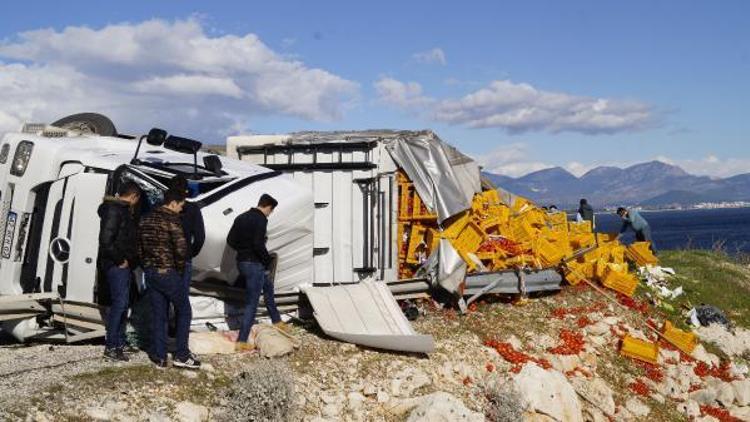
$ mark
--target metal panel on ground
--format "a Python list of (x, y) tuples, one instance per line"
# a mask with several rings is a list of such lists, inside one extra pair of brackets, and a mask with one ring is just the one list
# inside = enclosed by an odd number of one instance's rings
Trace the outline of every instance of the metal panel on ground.
[(377, 282), (362, 282), (357, 284), (328, 287), (307, 287), (303, 289), (313, 307), (316, 320), (327, 335), (340, 340), (375, 348), (406, 352), (429, 353), (435, 350), (433, 336), (417, 334), (405, 317), (386, 284)]

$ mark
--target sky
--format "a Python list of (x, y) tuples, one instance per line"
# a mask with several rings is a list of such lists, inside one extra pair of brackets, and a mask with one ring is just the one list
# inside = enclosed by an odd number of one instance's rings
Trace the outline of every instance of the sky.
[(95, 111), (108, 115), (122, 133), (144, 133), (154, 126), (210, 144), (223, 144), (227, 134), (382, 128), (430, 129), (493, 172), (514, 176), (558, 165), (578, 175), (600, 165), (626, 166), (655, 159), (675, 164), (694, 174), (724, 177), (750, 172), (750, 2), (744, 1), (599, 1), (451, 1), (369, 2), (319, 1), (249, 2), (245, 1), (135, 0), (124, 2), (30, 0), (4, 3), (0, 17), (0, 132), (16, 130), (23, 121), (52, 121), (74, 112)]

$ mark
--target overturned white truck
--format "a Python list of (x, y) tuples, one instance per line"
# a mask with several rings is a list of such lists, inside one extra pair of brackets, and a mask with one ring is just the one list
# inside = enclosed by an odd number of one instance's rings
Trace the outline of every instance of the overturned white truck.
[[(145, 192), (142, 212), (160, 203), (170, 178), (183, 174), (189, 181), (193, 201), (199, 205), (207, 225), (205, 246), (194, 261), (194, 280), (226, 284), (234, 282), (236, 274), (233, 251), (225, 245), (226, 235), (235, 217), (255, 204), (263, 192), (279, 198), (280, 204), (269, 223), (269, 249), (278, 257), (274, 276), (278, 292), (290, 292), (307, 281), (312, 259), (313, 202), (309, 191), (278, 171), (200, 152), (200, 142), (174, 136), (159, 136), (158, 130), (138, 138), (116, 134), (113, 124), (103, 116), (88, 113), (56, 122), (56, 126), (29, 123), (18, 133), (6, 133), (0, 145), (0, 225), (2, 240), (0, 269), (0, 327), (20, 340), (80, 340), (104, 335), (97, 295), (97, 258), (99, 223), (97, 208), (105, 195), (114, 193), (123, 181), (134, 180)], [(220, 321), (229, 316), (222, 300), (197, 297), (197, 319)]]

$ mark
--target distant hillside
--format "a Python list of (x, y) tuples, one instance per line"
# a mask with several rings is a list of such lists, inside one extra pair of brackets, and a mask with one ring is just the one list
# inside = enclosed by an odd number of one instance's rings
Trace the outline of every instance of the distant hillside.
[(712, 179), (708, 177), (691, 175), (679, 167), (658, 161), (638, 164), (624, 169), (613, 167), (596, 167), (579, 178), (559, 167), (541, 170), (516, 178), (488, 173), (483, 174), (497, 185), (516, 194), (528, 197), (541, 204), (555, 204), (561, 207), (576, 207), (580, 198), (585, 198), (598, 207), (622, 205), (640, 205), (652, 207), (687, 206), (703, 202), (744, 201), (750, 200), (750, 173), (739, 175), (724, 179)]

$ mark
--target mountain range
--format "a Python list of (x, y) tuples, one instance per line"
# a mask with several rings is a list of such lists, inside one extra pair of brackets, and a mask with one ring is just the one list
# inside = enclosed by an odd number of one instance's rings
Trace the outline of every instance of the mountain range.
[(515, 178), (497, 174), (483, 172), (484, 176), (498, 186), (513, 193), (529, 198), (542, 205), (554, 204), (562, 208), (577, 207), (580, 198), (587, 198), (594, 207), (609, 207), (622, 205), (658, 208), (685, 206), (706, 202), (721, 202), (750, 201), (750, 172), (723, 179), (692, 175), (677, 166), (658, 161), (652, 161), (623, 168), (603, 166), (592, 169), (579, 178), (562, 168), (556, 167), (533, 172), (521, 177)]

